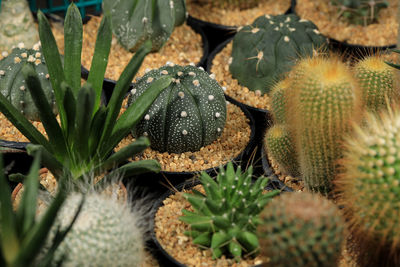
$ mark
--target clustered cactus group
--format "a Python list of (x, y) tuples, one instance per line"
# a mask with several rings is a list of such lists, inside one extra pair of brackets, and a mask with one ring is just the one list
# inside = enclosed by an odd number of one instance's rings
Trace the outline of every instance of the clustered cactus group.
[(382, 8), (386, 8), (390, 5), (387, 0), (331, 0), (331, 3), (337, 7), (339, 16), (342, 17), (350, 23), (355, 24), (366, 25), (377, 22), (379, 12)]

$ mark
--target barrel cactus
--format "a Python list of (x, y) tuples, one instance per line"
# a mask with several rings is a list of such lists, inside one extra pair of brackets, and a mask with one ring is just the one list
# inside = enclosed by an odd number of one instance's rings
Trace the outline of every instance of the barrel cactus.
[[(91, 192), (86, 195), (81, 211), (73, 226), (65, 238), (55, 252), (54, 261), (63, 260), (63, 266), (140, 266), (143, 259), (144, 243), (141, 229), (138, 227), (139, 219), (130, 209), (127, 205), (119, 203), (114, 199), (97, 193)], [(69, 225), (75, 213), (81, 202), (82, 195), (77, 193), (72, 193), (67, 199), (57, 218), (54, 229), (60, 228), (62, 229)], [(52, 236), (48, 239), (51, 240)]]
[(387, 0), (331, 0), (331, 3), (336, 6), (338, 10), (338, 14), (350, 23), (354, 24), (367, 25), (376, 22), (379, 14), (379, 12), (382, 8), (386, 8), (390, 5)]
[(105, 14), (111, 14), (113, 32), (122, 46), (134, 53), (145, 41), (151, 39), (153, 46), (152, 51), (158, 51), (170, 37), (175, 27), (183, 24), (186, 19), (186, 9), (185, 0), (120, 0), (116, 1), (112, 0), (103, 0), (103, 10)]
[(344, 214), (349, 221), (349, 229), (354, 242), (352, 246), (361, 266), (400, 266), (400, 172), (399, 168), (400, 160), (400, 112), (398, 107), (394, 107), (385, 112), (368, 114), (362, 126), (355, 126), (355, 135), (346, 138), (344, 158), (340, 161), (343, 171), (336, 180), (336, 184), (338, 195), (338, 204), (343, 207)]
[(54, 93), (50, 81), (47, 67), (40, 49), (40, 45), (36, 44), (33, 49), (25, 49), (22, 43), (18, 47), (13, 49), (11, 53), (0, 61), (0, 91), (6, 98), (30, 120), (39, 120), (39, 113), (33, 101), (26, 84), (25, 79), (21, 71), (24, 64), (29, 64), (33, 66), (39, 77), (40, 83), (50, 104), (53, 108), (53, 112), (56, 113), (56, 109)]
[(166, 88), (163, 91), (154, 102), (144, 117), (137, 125), (133, 131), (133, 136), (147, 136), (150, 140), (152, 148), (160, 152), (179, 153), (190, 151), (198, 151), (202, 147), (211, 143), (221, 135), (226, 121), (226, 100), (225, 100), (222, 87), (201, 68), (193, 66), (181, 66), (170, 63), (160, 68), (152, 70), (145, 74), (135, 85), (130, 94), (128, 105), (131, 105), (150, 85), (161, 77), (167, 75), (173, 76), (173, 82)]
[(264, 206), (280, 191), (276, 190), (270, 192), (264, 193), (264, 189), (269, 179), (262, 177), (258, 178), (256, 182), (252, 184), (252, 169), (251, 165), (244, 173), (239, 166), (235, 172), (232, 162), (229, 162), (226, 168), (222, 167), (215, 181), (203, 171), (200, 178), (205, 194), (196, 190), (192, 190), (193, 194), (185, 193), (184, 196), (190, 203), (194, 211), (182, 210), (183, 215), (180, 220), (190, 225), (192, 229), (184, 234), (193, 237), (193, 243), (203, 247), (211, 248), (213, 258), (219, 258), (224, 254), (229, 256), (233, 256), (238, 262), (241, 258), (242, 254), (253, 255), (258, 254), (259, 246), (258, 239), (255, 233), (259, 220), (258, 216)]
[(0, 52), (11, 52), (12, 48), (17, 46), (19, 43), (24, 42), (27, 48), (32, 48), (39, 40), (39, 35), (32, 15), (30, 10), (28, 1), (24, 0), (4, 0), (0, 2)]
[(261, 254), (265, 259), (269, 259), (268, 266), (285, 267), (289, 266), (306, 267), (337, 267), (344, 241), (344, 221), (337, 207), (330, 201), (316, 194), (303, 192), (299, 193), (284, 194), (274, 199), (266, 205), (260, 216), (261, 221), (257, 229), (257, 233), (260, 241)]
[(258, 90), (263, 94), (269, 92), (276, 81), (282, 78), (283, 74), (289, 71), (299, 57), (313, 54), (314, 50), (326, 44), (326, 38), (321, 35), (316, 27), (312, 22), (301, 19), (295, 14), (273, 16), (267, 15), (258, 17), (251, 25), (244, 26), (238, 31), (233, 40), (232, 59), (229, 69), (233, 77), (238, 80), (240, 84), (247, 87), (254, 92)]

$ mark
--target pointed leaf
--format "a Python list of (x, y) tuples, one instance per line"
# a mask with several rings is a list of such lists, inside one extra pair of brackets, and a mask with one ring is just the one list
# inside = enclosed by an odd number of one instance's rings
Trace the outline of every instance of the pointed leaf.
[(213, 234), (211, 242), (211, 249), (220, 248), (224, 246), (231, 240), (231, 236), (225, 232), (220, 231)]
[(97, 111), (94, 115), (91, 124), (90, 128), (89, 141), (89, 155), (93, 155), (97, 159), (96, 154), (97, 156), (97, 151), (99, 150), (98, 145), (102, 134), (104, 129), (104, 123), (107, 115), (108, 109), (104, 106), (100, 106)]
[(61, 86), (61, 87), (64, 93), (63, 104), (64, 107), (66, 112), (66, 137), (68, 141), (69, 145), (72, 141), (74, 136), (75, 127), (76, 107), (76, 100), (73, 94), (73, 92), (71, 88), (67, 83), (63, 82), (62, 81)]

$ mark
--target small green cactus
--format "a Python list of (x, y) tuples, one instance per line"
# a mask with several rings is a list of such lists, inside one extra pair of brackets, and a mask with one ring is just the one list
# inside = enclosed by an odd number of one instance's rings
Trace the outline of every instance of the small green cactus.
[(283, 74), (289, 71), (299, 57), (313, 54), (314, 50), (326, 44), (326, 38), (321, 35), (314, 24), (309, 21), (301, 19), (297, 16), (292, 14), (273, 16), (267, 15), (258, 17), (251, 25), (244, 26), (238, 31), (233, 40), (232, 59), (229, 69), (233, 77), (238, 80), (240, 84), (247, 87), (254, 92), (258, 90), (263, 94), (269, 92), (276, 81), (282, 78)]
[(13, 49), (11, 53), (0, 61), (0, 93), (4, 95), (15, 107), (23, 113), (25, 117), (31, 120), (39, 120), (39, 113), (33, 101), (24, 77), (21, 70), (25, 64), (30, 64), (38, 74), (40, 83), (45, 93), (47, 99), (55, 114), (57, 113), (54, 94), (49, 78), (48, 70), (39, 46), (37, 43), (33, 49), (25, 49), (21, 43), (18, 47)]
[(260, 216), (261, 222), (257, 228), (257, 232), (260, 242), (261, 254), (265, 259), (269, 259), (268, 266), (285, 267), (291, 266), (302, 267), (337, 267), (341, 254), (341, 250), (344, 243), (344, 222), (338, 209), (335, 205), (328, 200), (316, 194), (302, 192), (300, 193), (291, 193), (283, 194), (266, 205)]
[(387, 101), (396, 101), (399, 97), (399, 83), (396, 71), (393, 67), (386, 65), (382, 58), (377, 55), (367, 57), (357, 63), (354, 68), (356, 77), (361, 88), (362, 94), (367, 110), (373, 112), (378, 112), (387, 106)]
[(222, 87), (202, 69), (194, 66), (180, 66), (169, 63), (161, 68), (152, 70), (147, 73), (139, 80), (131, 91), (128, 103), (129, 106), (136, 101), (141, 94), (143, 94), (152, 83), (157, 81), (161, 77), (169, 75), (173, 78), (173, 82), (166, 88), (163, 91), (154, 102), (142, 120), (138, 123), (133, 131), (133, 136), (147, 136), (150, 140), (152, 148), (160, 152), (179, 153), (190, 151), (198, 151), (202, 147), (211, 143), (221, 135), (226, 121), (226, 100), (225, 100)]
[(397, 106), (379, 114), (373, 113), (368, 114), (362, 126), (355, 126), (355, 134), (345, 139), (345, 150), (344, 157), (340, 162), (343, 171), (335, 182), (338, 195), (338, 204), (343, 207), (344, 213), (349, 222), (349, 229), (354, 242), (352, 246), (361, 266), (399, 266), (400, 262), (400, 171), (399, 167), (400, 161), (400, 112)]
[[(140, 266), (143, 259), (144, 243), (141, 230), (138, 226), (139, 219), (130, 209), (126, 204), (119, 203), (114, 199), (98, 193), (91, 192), (86, 195), (84, 204), (78, 217), (70, 231), (55, 252), (54, 258), (54, 262), (60, 259), (64, 259), (63, 266)], [(57, 218), (54, 229), (58, 228), (62, 229), (69, 225), (82, 198), (81, 194), (73, 193), (67, 199)]]
[(279, 124), (275, 124), (268, 129), (266, 135), (264, 139), (264, 146), (269, 156), (271, 156), (278, 164), (280, 169), (284, 174), (293, 176), (294, 177), (300, 177), (300, 170), (297, 158), (298, 158), (295, 146), (293, 143), (293, 139), (289, 131), (287, 130), (285, 125)]
[(248, 9), (257, 6), (260, 2), (261, 4), (262, 0), (192, 0), (193, 2), (201, 4), (209, 4), (215, 7), (222, 8), (238, 8), (242, 10), (244, 9)]
[(372, 23), (377, 22), (379, 12), (382, 8), (386, 8), (390, 5), (387, 0), (331, 0), (331, 3), (337, 6), (338, 11), (338, 15), (342, 17), (350, 23), (354, 24), (367, 25)]
[(270, 94), (271, 104), (271, 109), (270, 111), (272, 115), (274, 123), (277, 123), (282, 124), (286, 123), (287, 112), (288, 106), (287, 108), (287, 103), (289, 95), (288, 96), (291, 85), (291, 81), (287, 78), (280, 81), (276, 84), (274, 85)]
[(116, 1), (112, 0), (103, 0), (103, 10), (105, 14), (111, 15), (113, 32), (119, 41), (121, 45), (132, 52), (135, 52), (147, 40), (151, 40), (153, 45), (152, 51), (157, 51), (161, 49), (172, 33), (175, 27), (183, 24), (186, 19), (186, 7), (185, 0), (120, 0)]
[(243, 173), (239, 166), (235, 172), (232, 162), (229, 162), (226, 168), (221, 167), (218, 175), (215, 181), (203, 171), (200, 178), (205, 194), (193, 189), (193, 194), (185, 193), (185, 197), (193, 207), (194, 211), (182, 210), (184, 216), (180, 216), (180, 220), (191, 225), (191, 231), (184, 233), (193, 238), (193, 243), (205, 247), (211, 247), (213, 258), (218, 258), (225, 254), (234, 257), (238, 262), (241, 258), (242, 254), (253, 255), (257, 253), (259, 249), (258, 239), (255, 233), (259, 220), (258, 215), (266, 204), (270, 201), (272, 197), (278, 194), (279, 190), (264, 193), (264, 189), (269, 179), (263, 177), (259, 178), (253, 185), (252, 180), (252, 166)]

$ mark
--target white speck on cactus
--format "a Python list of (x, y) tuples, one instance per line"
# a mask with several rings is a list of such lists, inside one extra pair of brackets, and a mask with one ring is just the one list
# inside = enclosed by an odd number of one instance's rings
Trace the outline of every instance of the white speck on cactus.
[(239, 26), (237, 29), (237, 32), (241, 31), (243, 28), (243, 26)]
[(173, 9), (174, 7), (174, 3), (175, 2), (171, 1), (169, 3), (170, 8)]
[(314, 29), (313, 32), (318, 35), (321, 33), (316, 29)]
[(148, 136), (148, 133), (147, 132), (143, 132), (144, 137), (145, 136)]
[(228, 89), (225, 87), (226, 86), (222, 87), (223, 91), (226, 91)]
[(188, 134), (187, 130), (183, 130), (182, 133), (183, 135), (187, 135)]
[(36, 58), (40, 58), (41, 57), (41, 53), (40, 52), (36, 52), (35, 55)]
[(195, 63), (191, 62), (188, 64), (191, 66), (195, 66)]
[(270, 20), (269, 22), (272, 26), (274, 23), (274, 22)]
[(4, 70), (0, 70), (0, 76), (1, 76), (5, 75), (5, 71)]
[(279, 26), (282, 27), (283, 27), (283, 23), (280, 23)]
[(49, 79), (50, 78), (49, 74), (47, 74), (45, 75), (46, 79)]
[(22, 60), (18, 57), (14, 57), (14, 63), (20, 63), (21, 61)]
[(308, 22), (308, 20), (304, 19), (300, 19), (299, 22)]
[(230, 66), (233, 60), (233, 58), (231, 56), (228, 60), (228, 63)]
[(40, 43), (35, 43), (37, 44), (33, 45), (33, 50), (38, 51), (40, 50)]
[(192, 84), (193, 82), (193, 85), (198, 86), (200, 86), (200, 84), (199, 80), (195, 79), (197, 80), (193, 80)]
[(19, 101), (20, 104), (24, 104), (24, 101), (20, 100), (22, 101)]
[(36, 66), (42, 63), (43, 62), (39, 59), (37, 59), (36, 58), (35, 63)]
[(160, 74), (165, 75), (169, 74), (168, 73), (168, 71), (166, 70), (162, 70), (160, 73)]
[(21, 43), (18, 43), (17, 47), (18, 45), (18, 48), (22, 49), (25, 48), (25, 44), (23, 42), (19, 42)]
[(25, 90), (25, 86), (23, 84), (22, 87), (21, 85), (19, 89), (23, 91)]
[(179, 93), (178, 91), (178, 96), (182, 99), (183, 99), (185, 95), (184, 92), (180, 91)]
[(212, 73), (208, 76), (212, 79), (215, 79), (215, 75), (216, 74)]
[(218, 118), (222, 115), (218, 112), (216, 112), (215, 115), (216, 118)]
[(145, 71), (145, 73), (147, 73), (152, 70), (150, 68), (146, 68)]
[(285, 21), (286, 22), (290, 22), (291, 20), (290, 16), (289, 18), (288, 16)]
[(178, 84), (180, 84), (180, 79), (175, 79), (175, 83)]
[(167, 66), (171, 66), (172, 67), (176, 65), (172, 62), (168, 61), (166, 63)]
[(187, 115), (188, 115), (186, 111), (182, 111), (180, 115), (182, 117), (187, 117)]
[(275, 27), (274, 29), (275, 31), (279, 31), (279, 27)]
[(144, 24), (148, 22), (148, 18), (147, 17), (143, 17), (142, 22)]
[(4, 51), (0, 54), (4, 57), (6, 57), (10, 54), (6, 51)]
[(258, 32), (259, 32), (260, 29), (258, 28), (254, 28), (250, 31), (254, 34)]
[(259, 90), (255, 90), (255, 95), (257, 96), (261, 96), (262, 95), (261, 90), (257, 89)]
[(182, 76), (183, 74), (183, 72), (182, 71), (178, 71), (177, 74), (178, 76)]
[(271, 16), (267, 14), (264, 16), (268, 19), (271, 19)]
[(289, 42), (290, 40), (291, 39), (287, 36), (285, 36), (284, 39), (285, 42)]
[(197, 75), (193, 72), (192, 72), (187, 73), (191, 76), (195, 76)]
[(197, 68), (201, 70), (204, 71), (204, 68), (200, 66)]
[(217, 128), (217, 132), (221, 132), (221, 128)]
[(130, 93), (133, 95), (136, 94), (137, 90), (138, 89), (131, 89)]
[(144, 119), (148, 121), (149, 119), (150, 121), (150, 115), (148, 114), (146, 114), (144, 118)]
[(23, 58), (27, 58), (28, 56), (26, 52), (22, 52), (24, 53), (21, 53), (21, 57)]
[(288, 28), (290, 32), (293, 32), (297, 30), (294, 28), (289, 28), (291, 27)]
[(150, 83), (155, 79), (152, 77), (148, 77), (148, 80), (147, 78), (146, 83)]
[(213, 99), (214, 101), (214, 96), (212, 95), (208, 95), (208, 100), (212, 101)]
[(35, 60), (35, 58), (31, 55), (30, 54), (27, 60), (29, 62), (34, 62)]

